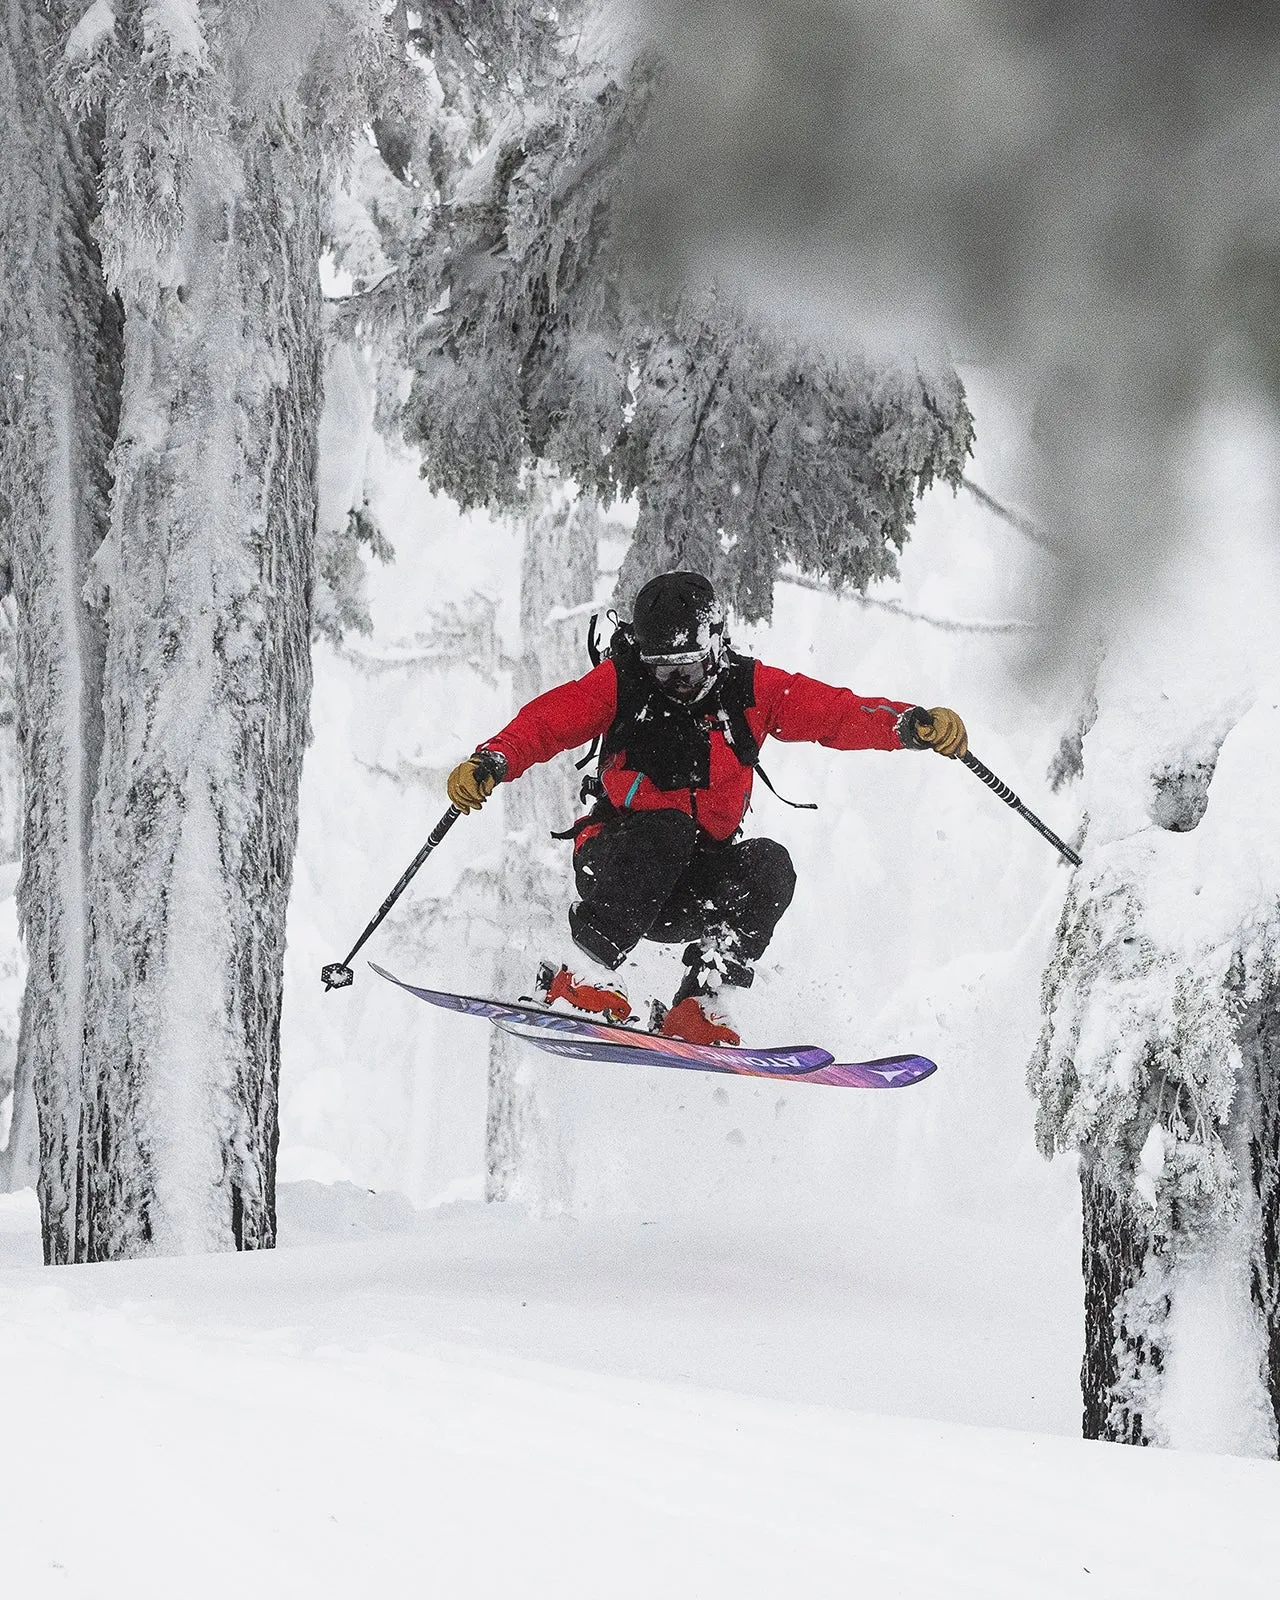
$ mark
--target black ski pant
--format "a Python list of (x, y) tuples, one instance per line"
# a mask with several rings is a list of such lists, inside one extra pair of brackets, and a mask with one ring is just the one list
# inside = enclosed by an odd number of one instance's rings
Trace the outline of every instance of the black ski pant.
[(690, 945), (684, 956), (690, 971), (679, 997), (703, 989), (702, 970), (710, 962), (719, 969), (716, 980), (747, 986), (752, 980), (751, 964), (764, 953), (777, 923), (793, 897), (796, 879), (788, 851), (776, 841), (761, 838), (719, 843), (700, 831), (690, 815), (666, 809), (616, 814), (575, 852), (575, 875), (580, 901), (569, 910), (570, 929), (578, 946), (610, 968), (616, 967), (641, 939)]

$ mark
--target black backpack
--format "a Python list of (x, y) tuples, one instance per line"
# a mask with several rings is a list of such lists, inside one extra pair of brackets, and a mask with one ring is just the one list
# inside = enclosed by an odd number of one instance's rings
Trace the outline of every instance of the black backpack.
[(613, 661), (617, 675), (617, 709), (613, 723), (576, 764), (579, 771), (597, 762), (597, 769), (583, 778), (581, 802), (594, 801), (592, 812), (556, 838), (572, 838), (614, 808), (606, 796), (601, 777), (604, 766), (614, 754), (625, 751), (628, 767), (643, 773), (661, 790), (688, 790), (692, 795), (709, 784), (712, 722), (716, 724), (741, 764), (757, 773), (768, 789), (786, 804), (799, 809), (818, 809), (814, 803), (792, 802), (780, 796), (759, 761), (759, 745), (746, 718), (746, 709), (754, 704), (754, 659), (725, 647), (726, 662), (716, 681), (714, 707), (684, 705), (663, 694), (644, 669), (630, 627), (609, 613), (616, 625), (607, 650), (600, 647), (597, 615), (591, 616), (586, 643), (593, 668), (607, 658)]

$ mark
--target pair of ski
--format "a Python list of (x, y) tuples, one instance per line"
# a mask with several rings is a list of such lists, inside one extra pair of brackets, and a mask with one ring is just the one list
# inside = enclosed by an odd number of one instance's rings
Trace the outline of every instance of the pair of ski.
[(544, 1051), (564, 1057), (634, 1066), (655, 1066), (856, 1088), (902, 1088), (921, 1081), (937, 1070), (934, 1062), (913, 1054), (838, 1064), (830, 1052), (815, 1046), (754, 1047), (699, 1045), (649, 1032), (638, 1027), (612, 1024), (526, 1002), (504, 1002), (426, 989), (404, 982), (376, 964), (370, 964), (380, 976), (431, 1005), (489, 1019), (494, 1025)]

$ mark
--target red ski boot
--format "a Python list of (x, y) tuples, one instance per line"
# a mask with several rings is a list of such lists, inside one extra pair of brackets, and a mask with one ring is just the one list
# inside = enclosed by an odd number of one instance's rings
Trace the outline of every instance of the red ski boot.
[(632, 1013), (626, 994), (619, 989), (600, 986), (576, 979), (565, 964), (557, 970), (544, 961), (539, 968), (537, 986), (547, 1005), (563, 999), (577, 1011), (600, 1017), (609, 1023), (622, 1024), (632, 1019)]
[(664, 1016), (658, 1031), (664, 1036), (676, 1038), (698, 1045), (740, 1045), (740, 1035), (728, 1024), (727, 1020), (713, 1010), (706, 996), (689, 996), (671, 1007)]

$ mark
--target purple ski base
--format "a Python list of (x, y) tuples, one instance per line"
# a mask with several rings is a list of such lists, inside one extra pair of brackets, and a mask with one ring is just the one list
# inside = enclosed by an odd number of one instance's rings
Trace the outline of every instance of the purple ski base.
[(546, 1052), (570, 1058), (640, 1066), (649, 1065), (857, 1088), (899, 1088), (921, 1081), (936, 1071), (936, 1064), (920, 1055), (901, 1055), (854, 1063), (836, 1063), (830, 1052), (815, 1046), (750, 1047), (697, 1045), (630, 1027), (599, 1022), (525, 1002), (503, 1002), (426, 989), (405, 982), (371, 962), (374, 972), (426, 1002), (461, 1013), (485, 1017), (499, 1027)]

